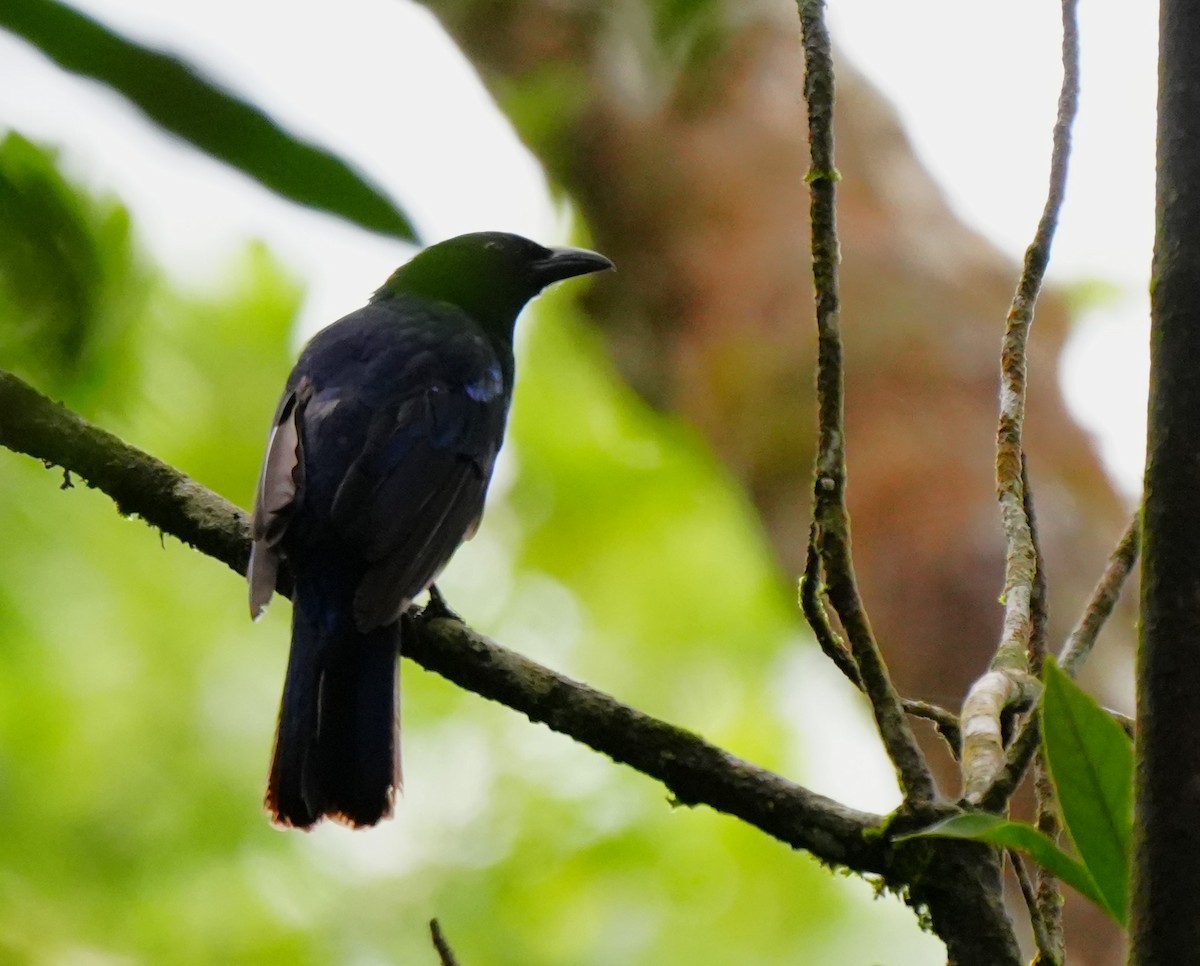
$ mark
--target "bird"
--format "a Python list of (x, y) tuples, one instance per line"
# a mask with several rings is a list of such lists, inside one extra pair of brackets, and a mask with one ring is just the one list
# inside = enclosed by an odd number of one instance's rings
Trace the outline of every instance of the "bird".
[(611, 260), (586, 248), (549, 248), (516, 234), (478, 231), (428, 246), (395, 271), (364, 306), (319, 331), (302, 351), (275, 410), (251, 517), (252, 547), (247, 574), (251, 616), (257, 620), (272, 597), (281, 571), (291, 574), (293, 603), (291, 642), (265, 799), (266, 808), (277, 827), (309, 829), (326, 817), (354, 828), (370, 827), (391, 815), (401, 783), (398, 676), (401, 619), (416, 597), (428, 589), (460, 544), (474, 535), (483, 514), (486, 491), (501, 447), (514, 386), (513, 338), (516, 321), (526, 303), (552, 283), (613, 268)]

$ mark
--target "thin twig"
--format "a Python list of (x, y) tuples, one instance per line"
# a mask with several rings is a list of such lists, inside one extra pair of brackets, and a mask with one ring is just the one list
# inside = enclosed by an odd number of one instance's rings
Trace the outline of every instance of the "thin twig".
[(863, 682), (853, 657), (830, 623), (822, 601), (823, 587), (820, 556), (817, 544), (818, 538), (815, 520), (810, 529), (810, 538), (806, 553), (805, 571), (800, 581), (800, 603), (802, 612), (822, 651), (845, 677), (859, 690), (863, 690)]
[[(1140, 541), (1140, 517), (1135, 514), (1110, 557), (1103, 574), (1092, 592), (1081, 616), (1060, 651), (1058, 661), (1063, 670), (1072, 677), (1076, 675), (1101, 630), (1113, 612), (1123, 587), (1137, 560)], [(1004, 808), (1023, 778), (1040, 743), (1040, 709), (1035, 709), (1029, 716), (1017, 737), (1008, 747), (1005, 764), (980, 800), (980, 806), (989, 811), (999, 811)], [(1132, 733), (1133, 723), (1113, 713), (1126, 732)]]
[(1038, 966), (1057, 966), (1061, 961), (1061, 957), (1054, 958), (1054, 939), (1041, 914), (1036, 887), (1031, 879), (1021, 854), (1014, 849), (1008, 849), (1005, 854), (1011, 864), (1021, 892), (1030, 916), (1030, 922), (1039, 956), (1033, 961)]
[(1140, 514), (1134, 514), (1109, 560), (1104, 573), (1097, 585), (1079, 621), (1071, 632), (1059, 656), (1059, 665), (1072, 678), (1078, 673), (1095, 643), (1101, 630), (1113, 612), (1125, 581), (1133, 569), (1140, 551), (1141, 531)]
[(1029, 913), (1036, 946), (1039, 954), (1035, 962), (1039, 966), (1058, 966), (1062, 961), (1061, 953), (1055, 957), (1054, 952), (1056, 948), (1053, 935), (1043, 917), (1038, 898), (1038, 892), (1031, 880), (1021, 854), (1015, 850), (1008, 849), (1006, 855), (1012, 866)]
[(1007, 316), (1001, 356), (1001, 385), (996, 457), (997, 491), (1006, 543), (1003, 622), (1001, 638), (988, 672), (968, 692), (961, 717), (964, 734), (962, 766), (964, 795), (968, 802), (978, 803), (1005, 761), (999, 715), (1030, 697), (1028, 650), (1033, 622), (1031, 610), (1037, 551), (1026, 513), (1022, 478), (1028, 335), (1048, 262), (1067, 183), (1072, 125), (1077, 112), (1079, 85), (1078, 38), (1074, 0), (1062, 0), (1063, 37), (1062, 42), (1063, 76), (1054, 131), (1048, 194), (1034, 238), (1026, 251), (1021, 276)]
[(961, 731), (959, 721), (955, 714), (937, 705), (923, 701), (904, 698), (901, 702), (905, 712), (911, 716), (930, 721), (946, 743), (952, 755), (957, 759), (961, 745)]
[[(1045, 933), (1044, 938), (1039, 935), (1038, 944), (1040, 953), (1039, 962), (1049, 966), (1058, 966), (1063, 962), (1065, 946), (1063, 923), (1064, 898), (1056, 877), (1039, 864), (1035, 872), (1035, 906), (1037, 913), (1035, 920), (1041, 923)], [(1043, 754), (1039, 751), (1034, 764), (1034, 788), (1037, 804), (1036, 827), (1052, 841), (1057, 842), (1060, 836), (1061, 828), (1057, 806), (1057, 794)]]
[(1044, 558), (1041, 549), (1034, 503), (1031, 490), (1028, 483), (1027, 460), (1023, 453), (1021, 471), (1023, 504), (1031, 535), (1035, 556), (1035, 567), (1031, 598), (1029, 655), (1031, 670), (1040, 676), (1046, 653), (1049, 618), (1049, 600)]
[[(1034, 905), (1031, 909), (1035, 934), (1039, 951), (1038, 966), (1059, 966), (1062, 962), (1064, 948), (1063, 915), (1063, 898), (1056, 879), (1039, 864), (1035, 871)], [(1031, 606), (1032, 626), (1030, 644), (1030, 658), (1032, 671), (1041, 677), (1047, 651), (1048, 595), (1044, 561), (1038, 539), (1037, 521), (1031, 489), (1028, 484), (1027, 458), (1022, 461), (1023, 500), (1033, 539), (1036, 569)], [(1034, 765), (1035, 825), (1053, 840), (1057, 839), (1059, 828), (1056, 791), (1045, 766), (1043, 754), (1039, 748)]]
[(833, 125), (834, 86), (831, 44), (824, 18), (824, 0), (798, 0), (805, 57), (805, 88), (811, 161), (807, 178), (811, 194), (810, 209), (813, 271), (818, 339), (817, 389), (819, 420), (819, 437), (814, 486), (814, 540), (824, 568), (830, 602), (841, 623), (886, 749), (907, 802), (931, 801), (935, 796), (934, 782), (891, 681), (858, 592), (851, 556), (850, 522), (845, 502), (846, 470), (844, 443), (844, 381), (839, 317), (838, 240), (836, 224), (836, 183), (839, 177), (834, 164)]
[[(823, 590), (819, 554), (816, 548), (815, 538), (811, 538), (807, 551), (805, 570), (800, 582), (800, 602), (802, 611), (823, 652), (859, 691), (864, 691), (862, 680), (852, 656), (831, 624), (822, 601)], [(961, 742), (961, 735), (957, 715), (930, 702), (903, 698), (902, 707), (907, 714), (930, 721), (947, 744), (952, 755), (957, 758)]]
[(438, 921), (435, 917), (429, 924), (433, 945), (438, 953), (441, 966), (459, 966), (459, 962), (442, 931)]

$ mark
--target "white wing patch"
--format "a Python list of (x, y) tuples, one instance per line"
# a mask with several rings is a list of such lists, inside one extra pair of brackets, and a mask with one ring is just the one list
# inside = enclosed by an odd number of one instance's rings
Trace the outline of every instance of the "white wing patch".
[(303, 379), (299, 386), (281, 401), (275, 424), (271, 432), (257, 491), (252, 523), (253, 540), (248, 571), (250, 612), (253, 619), (259, 619), (273, 595), (278, 575), (279, 559), (277, 545), (285, 529), (290, 511), (296, 501), (302, 477), (302, 460), (298, 421), (312, 386)]

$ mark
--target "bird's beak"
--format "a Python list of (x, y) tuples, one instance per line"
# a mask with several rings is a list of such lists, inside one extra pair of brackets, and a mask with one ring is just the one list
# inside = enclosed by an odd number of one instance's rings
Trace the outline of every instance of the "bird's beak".
[(561, 247), (550, 249), (547, 256), (534, 264), (539, 281), (546, 285), (569, 278), (615, 268), (612, 261), (599, 253), (579, 248)]

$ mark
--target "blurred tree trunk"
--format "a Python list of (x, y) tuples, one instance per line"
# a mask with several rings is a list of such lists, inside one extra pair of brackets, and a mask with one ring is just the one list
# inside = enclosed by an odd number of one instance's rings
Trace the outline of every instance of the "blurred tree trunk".
[[(815, 341), (808, 245), (807, 151), (798, 19), (794, 5), (773, 0), (739, 4), (702, 0), (689, 4), (536, 0), (427, 0), (550, 173), (578, 201), (598, 247), (620, 267), (592, 309), (620, 372), (653, 405), (678, 412), (695, 424), (753, 499), (784, 575), (800, 573), (806, 545), (815, 423), (813, 389)], [(836, 125), (847, 374), (847, 434), (857, 567), (868, 606), (900, 691), (954, 707), (990, 658), (1000, 627), (1003, 551), (993, 472), (1000, 336), (1018, 273), (1016, 265), (957, 219), (913, 154), (889, 104), (847, 65), (841, 64)], [(1085, 434), (1067, 413), (1055, 378), (1069, 322), (1064, 302), (1050, 293), (1039, 306), (1032, 344), (1027, 445), (1051, 592), (1052, 645), (1066, 635), (1131, 512), (1112, 489)], [(1107, 700), (1128, 704), (1133, 620), (1129, 608), (1119, 612), (1097, 657), (1108, 662)], [(1115, 929), (1085, 912), (1087, 928), (1068, 928), (1073, 963), (1117, 963), (1123, 958)], [(939, 767), (945, 792), (957, 794), (953, 765), (943, 755)]]

